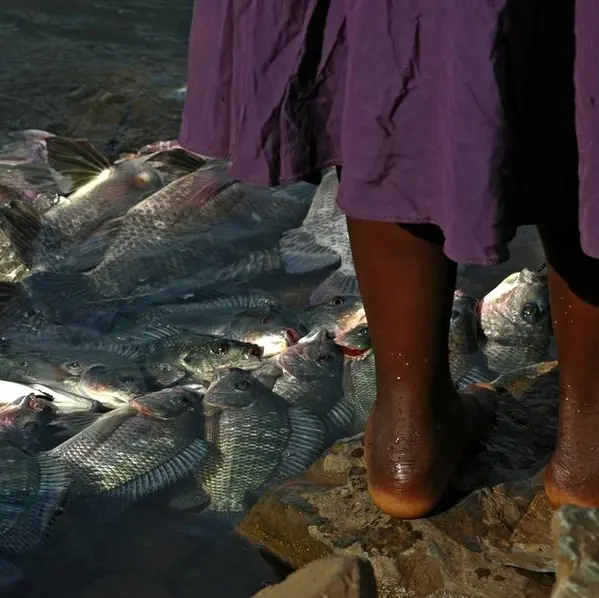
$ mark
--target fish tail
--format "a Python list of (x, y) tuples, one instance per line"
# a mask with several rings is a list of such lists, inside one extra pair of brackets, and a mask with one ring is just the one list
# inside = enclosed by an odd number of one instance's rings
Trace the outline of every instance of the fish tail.
[(41, 216), (35, 208), (19, 201), (13, 201), (8, 204), (0, 207), (0, 228), (7, 236), (22, 261), (31, 268), (34, 250), (34, 244), (41, 230), (42, 224)]
[(101, 294), (93, 278), (85, 273), (58, 271), (46, 271), (32, 274), (24, 282), (30, 296), (35, 298), (37, 303), (41, 305), (41, 310), (48, 316), (56, 321), (67, 324), (72, 323), (102, 329), (109, 327), (117, 313), (121, 303), (118, 299), (108, 298)]
[(334, 266), (339, 265), (341, 260), (339, 254), (331, 249), (318, 243), (314, 235), (303, 227), (301, 227), (284, 232), (279, 242), (279, 248), (283, 263), (284, 270), (289, 274), (298, 274), (310, 272)]
[(70, 482), (70, 478), (66, 466), (55, 458), (49, 455), (41, 455), (36, 458), (39, 470), (38, 486), (35, 492), (29, 494), (26, 499), (27, 503), (17, 524), (11, 531), (0, 538), (0, 549), (10, 554), (22, 554), (35, 549), (41, 545), (46, 538), (53, 520), (60, 510), (65, 498)]

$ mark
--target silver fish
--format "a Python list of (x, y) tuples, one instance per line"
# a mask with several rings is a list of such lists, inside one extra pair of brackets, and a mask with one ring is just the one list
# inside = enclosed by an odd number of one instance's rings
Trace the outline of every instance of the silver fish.
[(220, 514), (236, 519), (249, 507), (263, 490), (276, 482), (299, 473), (308, 467), (320, 454), (325, 427), (318, 418), (305, 409), (292, 407), (249, 373), (238, 369), (232, 369), (220, 373), (210, 386), (204, 398), (204, 402), (207, 415), (207, 437), (213, 447), (210, 462), (197, 472), (198, 489), (175, 498), (171, 504), (180, 509), (209, 502), (206, 512)]
[(208, 447), (204, 440), (204, 420), (200, 396), (188, 389), (169, 389), (136, 398), (127, 405), (107, 413), (81, 432), (47, 453), (68, 467), (75, 481), (71, 491), (71, 500), (87, 500), (87, 506), (92, 508), (99, 517), (113, 516), (148, 495), (164, 488), (189, 474), (208, 455)]
[(42, 215), (32, 207), (22, 203), (13, 203), (0, 212), (0, 226), (11, 238), (15, 246), (33, 270), (45, 269), (60, 261), (69, 248), (84, 240), (103, 223), (117, 217), (150, 193), (160, 188), (162, 180), (157, 171), (144, 159), (111, 165), (107, 158), (85, 141), (52, 136), (48, 141), (48, 161), (55, 174), (71, 191), (67, 201), (62, 201)]
[(310, 303), (318, 303), (338, 295), (350, 295), (359, 296), (359, 294), (345, 217), (336, 203), (339, 183), (335, 167), (324, 170), (321, 182), (316, 190), (311, 208), (301, 227), (289, 231), (284, 234), (279, 244), (286, 271), (290, 273), (301, 273), (336, 266), (336, 270), (313, 291)]
[(0, 552), (7, 554), (23, 554), (38, 548), (45, 538), (53, 518), (59, 509), (64, 499), (70, 480), (67, 469), (52, 456), (45, 454), (34, 456), (28, 455), (14, 446), (0, 442), (0, 460), (2, 464), (0, 471)]
[(276, 361), (282, 371), (282, 375), (276, 380), (273, 390), (294, 406), (303, 407), (322, 418), (327, 434), (324, 442), (330, 444), (345, 434), (354, 418), (353, 410), (350, 404), (343, 399), (342, 383), (344, 360), (343, 353), (328, 335), (326, 331), (318, 330), (311, 335), (306, 337), (276, 357)]

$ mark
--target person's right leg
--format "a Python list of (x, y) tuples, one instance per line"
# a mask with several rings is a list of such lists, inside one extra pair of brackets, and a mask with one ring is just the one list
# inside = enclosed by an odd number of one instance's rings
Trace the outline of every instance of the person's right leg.
[(599, 272), (599, 261), (584, 254), (581, 248), (577, 223), (573, 218), (569, 224), (539, 226), (539, 230), (545, 250), (548, 265), (551, 309), (559, 361), (560, 395), (559, 429), (556, 450), (545, 473), (545, 488), (549, 501), (555, 506), (570, 504), (587, 507), (599, 507)]
[(493, 395), (489, 390), (462, 396), (453, 387), (448, 364), (448, 335), (457, 265), (443, 254), (443, 234), (437, 227), (430, 225), (403, 226), (398, 224), (347, 218), (355, 266), (376, 357), (377, 398), (368, 424), (365, 441), (369, 492), (376, 505), (390, 515), (403, 518), (421, 517), (436, 507), (467, 445), (489, 430), (495, 404)]

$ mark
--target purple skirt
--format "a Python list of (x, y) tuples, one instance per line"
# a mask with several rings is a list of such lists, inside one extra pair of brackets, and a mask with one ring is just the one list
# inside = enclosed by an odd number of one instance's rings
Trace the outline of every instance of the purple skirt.
[(455, 261), (488, 266), (508, 259), (507, 245), (519, 225), (578, 219), (582, 247), (586, 253), (599, 259), (599, 1), (490, 0), (195, 0), (189, 47), (188, 95), (182, 121), (180, 145), (200, 154), (232, 157), (234, 177), (262, 185), (306, 179), (328, 164), (344, 166), (338, 201), (342, 211), (354, 218), (403, 223), (434, 223), (444, 231), (446, 254)]

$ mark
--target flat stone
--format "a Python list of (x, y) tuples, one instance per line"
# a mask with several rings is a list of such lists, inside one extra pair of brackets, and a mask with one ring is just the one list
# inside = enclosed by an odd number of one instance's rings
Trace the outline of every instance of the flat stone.
[(555, 580), (550, 528), (551, 510), (544, 497), (539, 471), (544, 467), (554, 447), (557, 415), (558, 388), (555, 364), (541, 364), (510, 380), (503, 379), (502, 386), (512, 393), (501, 397), (495, 429), (481, 451), (470, 459), (456, 476), (443, 508), (428, 518), (410, 521), (395, 520), (381, 513), (371, 502), (366, 486), (364, 453), (361, 441), (354, 440), (337, 444), (305, 474), (274, 489), (257, 504), (240, 524), (241, 533), (296, 569), (326, 554), (360, 557), (369, 560), (375, 573), (380, 597), (485, 598), (509, 597), (548, 598)]
[(377, 598), (377, 591), (373, 568), (367, 560), (356, 558), (332, 556), (314, 561), (290, 575), (286, 580), (281, 583), (266, 588), (256, 594), (253, 598)]
[(557, 580), (551, 598), (596, 598), (599, 594), (599, 509), (587, 509), (570, 506), (564, 506), (555, 513), (553, 521), (553, 529), (557, 568)]

